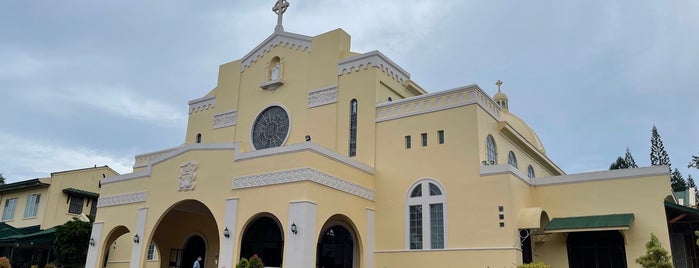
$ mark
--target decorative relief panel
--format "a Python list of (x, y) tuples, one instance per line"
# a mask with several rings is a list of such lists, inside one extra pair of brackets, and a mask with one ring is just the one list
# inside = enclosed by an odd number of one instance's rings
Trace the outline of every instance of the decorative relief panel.
[(337, 102), (338, 90), (336, 85), (331, 87), (310, 91), (308, 95), (308, 108), (320, 106), (327, 104), (335, 103)]
[(394, 80), (406, 86), (411, 75), (378, 51), (373, 51), (367, 53), (341, 60), (338, 67), (338, 76), (345, 74), (350, 74), (353, 72), (357, 72), (361, 70), (365, 70), (371, 66), (379, 69), (383, 72), (388, 75)]
[(237, 111), (233, 110), (228, 112), (223, 113), (214, 115), (214, 124), (213, 128), (215, 129), (220, 128), (231, 126), (235, 126), (237, 123)]
[(141, 202), (145, 202), (148, 194), (144, 191), (142, 192), (138, 192), (119, 195), (111, 196), (99, 197), (97, 205), (98, 208), (111, 206), (122, 205)]
[(303, 52), (311, 52), (311, 43), (312, 37), (296, 34), (285, 32), (276, 32), (269, 37), (249, 53), (242, 58), (242, 63), (241, 72), (243, 72), (267, 52), (271, 51), (272, 48), (279, 46), (286, 47), (290, 49), (299, 50)]
[(369, 200), (374, 200), (375, 196), (374, 191), (356, 184), (318, 171), (310, 168), (302, 168), (298, 169), (241, 177), (233, 179), (233, 189), (239, 189), (289, 183), (305, 181), (310, 181)]
[(212, 97), (206, 97), (189, 101), (189, 112), (190, 114), (195, 113), (201, 111), (208, 110), (215, 107), (215, 96), (210, 96)]
[(423, 95), (398, 101), (388, 102), (381, 104), (377, 106), (377, 122), (389, 120), (419, 114), (471, 104), (477, 103), (485, 110), (496, 118), (499, 118), (499, 108), (494, 101), (475, 85), (437, 93)]
[(192, 161), (188, 161), (180, 166), (181, 168), (181, 174), (178, 178), (179, 182), (178, 191), (187, 191), (194, 190), (196, 185), (196, 170), (198, 166), (197, 162)]

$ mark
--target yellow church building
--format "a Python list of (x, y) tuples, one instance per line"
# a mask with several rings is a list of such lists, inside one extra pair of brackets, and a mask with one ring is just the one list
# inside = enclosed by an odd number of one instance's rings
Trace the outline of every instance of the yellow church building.
[(201, 268), (234, 268), (240, 259), (257, 255), (267, 267), (367, 268), (436, 267), (515, 267), (521, 263), (544, 262), (555, 267), (639, 267), (634, 260), (645, 253), (645, 244), (653, 232), (666, 250), (671, 247), (665, 208), (673, 199), (667, 166), (572, 174), (567, 174), (547, 156), (543, 143), (526, 123), (508, 110), (508, 97), (500, 90), (492, 98), (477, 84), (429, 93), (411, 80), (410, 74), (379, 51), (360, 53), (351, 51), (350, 35), (339, 28), (313, 37), (284, 31), (282, 17), (290, 3), (279, 0), (273, 8), (279, 19), (273, 33), (240, 59), (220, 65), (217, 86), (205, 95), (189, 101), (189, 120), (183, 145), (136, 156), (133, 172), (103, 179), (86, 267), (143, 268), (191, 267), (198, 256)]

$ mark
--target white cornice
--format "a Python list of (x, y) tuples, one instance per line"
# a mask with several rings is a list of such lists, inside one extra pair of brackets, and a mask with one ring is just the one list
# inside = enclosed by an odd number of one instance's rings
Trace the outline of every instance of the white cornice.
[(652, 166), (648, 167), (633, 168), (613, 170), (592, 172), (572, 174), (558, 176), (535, 178), (533, 181), (533, 185), (538, 186), (543, 186), (560, 184), (585, 182), (607, 180), (612, 180), (633, 178), (653, 176), (670, 176), (669, 167), (667, 166)]
[(191, 100), (188, 102), (189, 106), (189, 112), (190, 114), (205, 110), (208, 110), (215, 107), (215, 96), (211, 96), (207, 97), (203, 97), (198, 99)]
[(312, 38), (313, 37), (286, 32), (276, 32), (271, 35), (241, 59), (241, 73), (245, 71), (245, 69), (249, 67), (267, 52), (268, 52), (273, 48), (277, 46), (281, 46), (310, 53), (312, 45)]
[(373, 201), (376, 193), (372, 190), (343, 179), (338, 178), (311, 168), (300, 168), (296, 169), (253, 175), (235, 178), (232, 181), (232, 189), (241, 189), (298, 182), (309, 181), (334, 189), (360, 197), (369, 200)]
[(475, 84), (434, 93), (416, 96), (399, 100), (384, 102), (377, 105), (376, 109), (376, 122), (381, 122), (391, 120), (422, 114), (474, 104), (477, 104), (496, 119), (499, 119), (500, 109), (494, 101), (483, 91)]
[[(157, 164), (189, 151), (196, 150), (200, 151), (203, 150), (234, 150), (234, 154), (238, 153), (240, 148), (239, 143), (197, 143), (193, 144), (186, 144), (173, 148), (159, 151), (149, 154), (137, 155), (137, 163), (139, 158), (148, 159), (147, 161), (140, 161), (143, 163), (137, 167), (147, 167), (145, 171), (125, 174), (106, 178), (101, 181), (102, 185), (151, 176), (151, 167)], [(155, 155), (155, 157), (150, 157), (150, 155)]]
[(338, 76), (342, 76), (344, 74), (350, 74), (361, 70), (365, 70), (371, 66), (379, 69), (396, 81), (404, 85), (407, 85), (410, 77), (410, 74), (388, 58), (379, 51), (373, 51), (340, 60), (338, 64)]
[(98, 199), (97, 208), (112, 206), (128, 204), (134, 203), (145, 202), (147, 199), (147, 192), (143, 191), (141, 192), (137, 192), (118, 195), (101, 197)]
[(668, 166), (657, 166), (625, 169), (602, 171), (563, 175), (547, 177), (535, 178), (531, 179), (521, 173), (521, 171), (508, 164), (500, 165), (488, 165), (480, 167), (480, 176), (489, 176), (503, 174), (510, 174), (525, 182), (531, 186), (543, 186), (572, 183), (579, 183), (596, 181), (611, 180), (635, 178), (653, 176), (670, 176)]
[(235, 161), (243, 161), (256, 158), (276, 155), (281, 154), (293, 153), (303, 151), (311, 151), (351, 167), (356, 168), (370, 175), (374, 175), (375, 171), (374, 168), (360, 162), (321, 146), (312, 142), (303, 142), (285, 146), (253, 151), (237, 154)]

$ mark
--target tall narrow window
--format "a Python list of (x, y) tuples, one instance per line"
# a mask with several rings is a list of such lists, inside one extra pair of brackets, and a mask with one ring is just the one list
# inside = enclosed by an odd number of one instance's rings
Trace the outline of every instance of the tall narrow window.
[(356, 99), (352, 99), (350, 103), (350, 122), (349, 145), (349, 156), (352, 157), (356, 156), (357, 129), (357, 118), (358, 106), (357, 101)]
[(155, 244), (152, 242), (151, 242), (148, 247), (147, 256), (146, 260), (155, 260)]
[(32, 194), (27, 197), (27, 202), (25, 208), (24, 214), (24, 218), (33, 217), (37, 216), (38, 208), (40, 200), (40, 194)]
[(421, 135), (422, 145), (423, 147), (427, 146), (427, 133), (422, 133)]
[(6, 200), (3, 212), (2, 219), (4, 221), (8, 220), (12, 220), (14, 218), (14, 214), (17, 200), (17, 198), (11, 198)]
[[(436, 181), (429, 179), (422, 179), (410, 189), (407, 205), (406, 229), (408, 230), (406, 236), (406, 246), (410, 249), (441, 249), (445, 248), (446, 242), (445, 227), (446, 219), (445, 208), (446, 198), (443, 189)], [(423, 188), (427, 192), (423, 196)], [(428, 196), (427, 191), (430, 191)]]
[(535, 178), (535, 172), (531, 164), (530, 166), (529, 164), (528, 169), (528, 177), (531, 178)]
[(444, 144), (445, 139), (444, 136), (444, 130), (439, 130), (438, 133), (438, 138), (439, 144)]
[(497, 150), (495, 142), (493, 136), (489, 134), (487, 137), (486, 144), (486, 148), (487, 158), (488, 164), (497, 164)]
[(411, 147), (411, 136), (407, 135), (409, 136), (405, 136), (405, 143), (406, 149), (410, 149)]
[(196, 139), (196, 143), (201, 143), (202, 134), (201, 136), (200, 132), (198, 135), (197, 133)]
[(70, 199), (69, 207), (69, 211), (67, 212), (74, 214), (78, 214), (82, 213), (82, 208), (84, 203), (84, 199), (83, 197), (71, 196)]
[(515, 155), (513, 151), (509, 151), (508, 158), (508, 164), (512, 165), (513, 167), (518, 168), (517, 160)]

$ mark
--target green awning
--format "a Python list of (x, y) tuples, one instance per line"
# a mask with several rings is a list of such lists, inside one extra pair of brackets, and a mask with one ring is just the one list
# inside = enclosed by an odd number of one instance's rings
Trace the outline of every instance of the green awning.
[(629, 228), (634, 219), (634, 213), (627, 213), (625, 214), (593, 215), (589, 216), (570, 217), (562, 218), (553, 218), (545, 228), (545, 232), (549, 233), (572, 232), (594, 231), (615, 230), (624, 230)]

